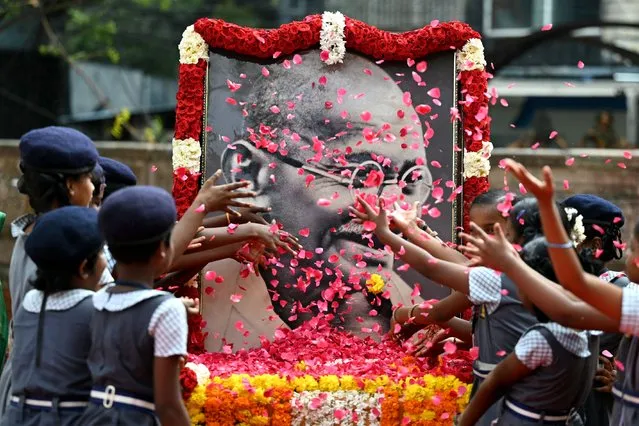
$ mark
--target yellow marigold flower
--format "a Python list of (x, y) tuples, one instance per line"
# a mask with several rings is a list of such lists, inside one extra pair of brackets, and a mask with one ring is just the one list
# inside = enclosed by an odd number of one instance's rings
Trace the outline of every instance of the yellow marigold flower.
[(372, 274), (368, 280), (366, 281), (366, 285), (369, 292), (373, 294), (378, 294), (383, 292), (385, 285), (383, 278), (378, 274)]
[(320, 390), (325, 391), (329, 391), (334, 392), (339, 390), (340, 385), (339, 378), (334, 375), (328, 375), (326, 376), (321, 376), (319, 382)]
[(300, 371), (305, 371), (307, 367), (305, 362), (304, 361), (300, 361), (300, 362), (296, 364), (295, 368)]
[(359, 390), (359, 386), (357, 382), (355, 380), (353, 376), (349, 375), (345, 375), (340, 378), (340, 386), (341, 390), (348, 391), (354, 391)]

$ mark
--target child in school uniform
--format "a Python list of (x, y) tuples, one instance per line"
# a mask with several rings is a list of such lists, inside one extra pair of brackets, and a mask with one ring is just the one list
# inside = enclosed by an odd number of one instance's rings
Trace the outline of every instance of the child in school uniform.
[(98, 210), (103, 200), (104, 193), (106, 185), (105, 173), (99, 163), (97, 163), (94, 168), (91, 174), (91, 177), (94, 188), (93, 197), (89, 206)]
[[(634, 336), (624, 354), (618, 353), (622, 374), (618, 374), (613, 393), (615, 400), (610, 424), (626, 426), (639, 424), (639, 347), (637, 339), (639, 335), (639, 292), (635, 283), (639, 278), (639, 255), (639, 227), (635, 229), (626, 263), (626, 273), (632, 282), (622, 289), (585, 272), (581, 266), (576, 252), (571, 245), (567, 243), (568, 237), (565, 231), (559, 224), (559, 218), (554, 203), (554, 189), (551, 170), (547, 166), (543, 171), (543, 180), (539, 180), (531, 174), (520, 164), (511, 160), (506, 160), (507, 169), (539, 200), (541, 216), (550, 254), (558, 280), (570, 292), (584, 301), (577, 303), (573, 299), (542, 280), (535, 279), (534, 274), (517, 264), (513, 254), (505, 253), (499, 261), (507, 268), (520, 276), (522, 281), (517, 284), (522, 286), (526, 277), (530, 278), (530, 286), (536, 290), (535, 295), (541, 303), (534, 302), (549, 314), (553, 312), (559, 314), (555, 305), (567, 304), (570, 311), (583, 324), (583, 328), (611, 331), (617, 330)], [(492, 258), (487, 253), (496, 247), (492, 241), (478, 242), (479, 257), (483, 260)], [(571, 320), (565, 318), (566, 324)]]
[[(101, 155), (98, 159), (98, 164), (103, 172), (105, 185), (102, 192), (101, 203), (105, 201), (107, 197), (119, 190), (128, 187), (137, 185), (137, 178), (131, 169), (126, 165), (116, 160), (102, 156)], [(105, 245), (104, 251), (109, 271), (115, 271), (115, 261), (109, 250), (108, 245)]]
[[(563, 425), (580, 426), (584, 424), (578, 410), (583, 404), (590, 390), (595, 371), (597, 355), (596, 350), (598, 341), (591, 338), (589, 332), (575, 330), (550, 321), (540, 309), (532, 304), (526, 292), (521, 294), (525, 304), (535, 312), (539, 322), (525, 331), (512, 352), (496, 366), (479, 388), (459, 420), (458, 425), (473, 426), (495, 402), (503, 398), (495, 425)], [(542, 237), (538, 237), (524, 246), (521, 253), (521, 262), (549, 281), (557, 281), (548, 253), (547, 241)], [(585, 267), (593, 269), (586, 259), (581, 259)]]
[(97, 163), (104, 169), (106, 187), (103, 196), (103, 201), (107, 199), (112, 194), (121, 189), (137, 185), (137, 177), (129, 166), (121, 162), (108, 157), (100, 156)]
[(152, 289), (154, 278), (170, 265), (175, 248), (171, 232), (189, 221), (193, 235), (208, 211), (227, 210), (229, 206), (251, 207), (234, 199), (238, 197), (255, 196), (251, 193), (232, 192), (246, 184), (232, 184), (212, 187), (220, 172), (206, 182), (197, 198), (177, 226), (174, 199), (165, 191), (155, 187), (136, 186), (119, 190), (106, 199), (99, 213), (99, 224), (114, 257), (118, 263), (118, 280), (95, 294), (93, 303), (96, 310), (92, 324), (92, 344), (88, 362), (93, 381), (90, 405), (78, 423), (86, 426), (111, 424), (145, 426), (157, 424), (158, 418), (163, 425), (184, 426), (191, 424), (181, 397), (179, 380), (180, 358), (186, 356), (187, 324), (184, 305), (170, 294)]
[(34, 289), (29, 291), (14, 316), (15, 337), (13, 350), (12, 391), (10, 406), (2, 419), (1, 426), (38, 425), (74, 425), (88, 404), (91, 381), (91, 375), (86, 361), (90, 345), (90, 325), (94, 310), (91, 299), (105, 265), (101, 251), (104, 241), (99, 231), (96, 210), (84, 207), (69, 206), (56, 209), (39, 217), (25, 245), (26, 253), (37, 266), (37, 272), (32, 284)]
[[(365, 215), (352, 210), (360, 219), (373, 221), (376, 225), (375, 234), (382, 243), (388, 246), (407, 263), (427, 277), (458, 292), (467, 295), (469, 299), (479, 310), (473, 336), (474, 343), (479, 349), (479, 355), (474, 364), (474, 379), (473, 394), (480, 388), (483, 380), (507, 354), (513, 351), (518, 340), (527, 329), (538, 322), (534, 314), (523, 305), (515, 285), (508, 276), (487, 268), (477, 268), (469, 269), (468, 266), (440, 260), (436, 262), (430, 254), (391, 232), (386, 214), (382, 206), (376, 211), (360, 197), (359, 202), (366, 211)], [(515, 205), (510, 213), (510, 219), (508, 223), (510, 234), (521, 239), (524, 243), (535, 237), (540, 231), (538, 214), (534, 200), (524, 199)], [(428, 324), (428, 307), (415, 306), (395, 311), (393, 317), (393, 323), (417, 322), (423, 324)], [(479, 421), (479, 425), (489, 425), (497, 416), (499, 404), (495, 403)], [(572, 226), (566, 216), (564, 221), (567, 228)]]
[[(428, 312), (429, 320), (445, 328), (438, 335), (441, 340), (452, 336), (468, 344), (472, 342), (472, 336), (477, 310), (464, 293), (454, 292), (434, 305)], [(420, 228), (417, 223), (416, 212), (402, 210), (397, 208), (390, 215), (391, 224), (409, 241), (429, 252), (434, 258), (464, 265), (468, 264), (469, 259), (460, 252), (450, 247)], [(502, 190), (492, 189), (474, 198), (469, 211), (470, 219), (490, 234), (496, 223), (504, 224), (510, 219), (505, 215), (497, 208), (508, 203), (514, 207), (521, 199), (515, 195)], [(416, 339), (410, 339), (410, 344), (416, 343), (411, 349), (417, 357), (436, 350), (435, 341), (428, 341), (417, 332)], [(416, 330), (425, 327), (419, 323), (404, 327), (399, 336), (414, 335)], [(471, 322), (455, 317), (469, 308), (473, 308)], [(517, 241), (521, 236), (512, 236)], [(517, 226), (517, 232), (522, 230)], [(397, 309), (412, 309), (409, 307)]]
[[(91, 201), (94, 188), (90, 177), (98, 159), (98, 153), (94, 144), (87, 136), (74, 129), (53, 126), (30, 131), (22, 136), (19, 144), (21, 176), (18, 185), (18, 190), (27, 196), (34, 213), (22, 216), (11, 223), (11, 232), (16, 241), (13, 249), (9, 271), (9, 286), (12, 312), (15, 313), (21, 305), (25, 295), (31, 288), (30, 282), (36, 271), (36, 266), (24, 250), (25, 242), (38, 215), (68, 205), (88, 207)], [(4, 413), (10, 393), (10, 382), (12, 357), (10, 353), (0, 378), (0, 415)], [(112, 280), (109, 274), (105, 274), (104, 281), (108, 282)]]
[[(585, 241), (579, 246), (577, 250), (588, 250), (591, 262), (596, 268), (595, 274), (601, 279), (620, 288), (624, 288), (630, 283), (624, 272), (610, 271), (606, 266), (608, 262), (621, 259), (623, 254), (622, 248), (621, 229), (625, 222), (623, 213), (618, 206), (600, 197), (589, 194), (577, 194), (562, 201), (562, 205), (576, 209), (583, 218)], [(585, 426), (608, 426), (614, 400), (609, 385), (612, 380), (613, 360), (609, 359), (600, 354), (608, 353), (616, 357), (621, 343), (626, 346), (630, 343), (630, 339), (624, 339), (623, 333), (603, 333), (600, 338), (600, 343), (598, 352), (600, 365), (596, 374), (596, 378), (593, 388), (584, 405)]]

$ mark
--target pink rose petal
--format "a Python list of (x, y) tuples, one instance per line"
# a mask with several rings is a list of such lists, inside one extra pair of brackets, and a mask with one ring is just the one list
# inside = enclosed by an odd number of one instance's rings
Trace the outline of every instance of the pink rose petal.
[(364, 230), (368, 231), (366, 232), (371, 232), (375, 230), (377, 227), (376, 223), (371, 221), (364, 221), (363, 224)]
[(261, 72), (264, 77), (268, 77), (270, 74), (269, 70), (265, 67), (264, 66), (261, 70)]
[(584, 67), (584, 62), (580, 60), (579, 62), (578, 60), (577, 66), (579, 69), (583, 69)]
[(551, 24), (547, 24), (543, 26), (542, 25), (541, 31), (548, 31), (552, 29), (553, 25)]
[(432, 88), (434, 89), (430, 89), (427, 93), (430, 97), (437, 98), (439, 98), (441, 94), (439, 88)]
[(416, 64), (416, 70), (421, 73), (425, 72), (427, 68), (427, 63), (426, 61), (422, 61)]
[(318, 198), (317, 205), (319, 206), (326, 207), (331, 205), (332, 204), (331, 200), (326, 199), (324, 198), (320, 198), (319, 200)]
[(363, 121), (366, 122), (370, 121), (372, 117), (372, 115), (370, 112), (366, 111), (365, 111), (361, 113), (360, 116)]
[(196, 208), (195, 211), (199, 213), (204, 212), (205, 210), (205, 206), (206, 205), (202, 204)]
[(446, 341), (444, 345), (444, 352), (448, 354), (453, 354), (457, 351), (457, 347), (453, 342), (449, 341)]
[(240, 294), (233, 294), (230, 296), (230, 300), (235, 303), (236, 303), (240, 302), (243, 296)]

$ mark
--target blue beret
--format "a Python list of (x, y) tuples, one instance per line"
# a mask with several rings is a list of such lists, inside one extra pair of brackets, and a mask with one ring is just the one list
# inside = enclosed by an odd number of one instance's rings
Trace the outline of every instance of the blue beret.
[(22, 136), (19, 145), (21, 164), (31, 169), (42, 172), (73, 174), (86, 173), (92, 171), (99, 157), (96, 147), (89, 137), (74, 129), (63, 127), (51, 126), (30, 131)]
[(38, 218), (31, 233), (25, 242), (25, 250), (27, 254), (40, 269), (47, 270), (67, 270), (77, 268), (82, 261), (95, 254), (102, 248), (104, 241), (98, 227), (98, 214), (95, 209), (76, 206), (65, 206), (46, 213)]
[(99, 212), (99, 226), (109, 246), (131, 246), (159, 241), (171, 231), (177, 219), (177, 214), (175, 204), (171, 195), (161, 188), (149, 186), (132, 186), (118, 191), (105, 200)]
[(614, 204), (600, 197), (589, 194), (579, 194), (568, 198), (563, 201), (563, 206), (575, 208), (583, 218), (585, 223), (604, 225), (614, 224), (620, 228), (624, 225), (625, 221), (622, 210)]
[(107, 185), (133, 186), (137, 184), (137, 179), (130, 167), (116, 160), (105, 157), (99, 157), (99, 163), (104, 171)]
[(99, 163), (96, 163), (96, 164), (92, 172), (93, 180), (102, 182), (103, 184), (105, 181), (105, 173), (103, 168), (101, 167)]

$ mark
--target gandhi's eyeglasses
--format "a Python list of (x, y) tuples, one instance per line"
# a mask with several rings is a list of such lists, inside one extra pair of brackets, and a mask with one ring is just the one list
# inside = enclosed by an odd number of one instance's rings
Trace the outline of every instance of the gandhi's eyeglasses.
[[(432, 187), (432, 176), (428, 168), (424, 165), (416, 165), (408, 169), (398, 178), (387, 179), (387, 174), (379, 163), (371, 160), (360, 163), (352, 163), (346, 164), (340, 174), (324, 169), (308, 165), (296, 159), (285, 156), (276, 156), (280, 161), (319, 177), (330, 179), (347, 188), (354, 202), (357, 196), (363, 194), (374, 194), (380, 197), (385, 187), (397, 186), (405, 197), (424, 205), (430, 194)], [(222, 153), (222, 161), (224, 165), (226, 155), (230, 155), (234, 145), (243, 145), (248, 148), (249, 144), (243, 141), (236, 141)], [(396, 192), (398, 199), (400, 194)]]

